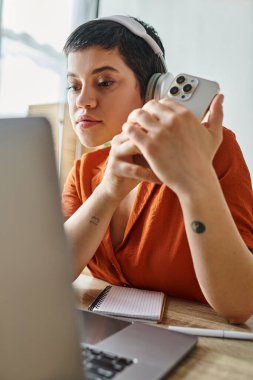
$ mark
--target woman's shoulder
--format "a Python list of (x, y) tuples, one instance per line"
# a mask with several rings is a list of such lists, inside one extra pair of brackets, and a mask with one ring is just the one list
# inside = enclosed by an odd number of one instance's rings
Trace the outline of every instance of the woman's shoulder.
[(225, 145), (232, 144), (236, 142), (236, 134), (230, 129), (224, 126), (223, 127), (223, 142), (222, 140), (221, 147), (223, 144), (223, 146)]
[(220, 181), (227, 182), (229, 185), (237, 183), (243, 183), (247, 185), (247, 187), (251, 188), (251, 180), (249, 171), (241, 149), (234, 132), (227, 128), (223, 127), (223, 140), (214, 158), (213, 163), (214, 168)]
[(224, 168), (230, 166), (235, 163), (240, 161), (245, 163), (244, 160), (242, 152), (237, 140), (236, 137), (235, 133), (231, 130), (225, 127), (223, 127), (223, 139), (221, 144), (215, 155), (213, 163), (215, 167), (219, 168), (220, 166)]
[(94, 177), (101, 177), (102, 169), (105, 166), (107, 159), (109, 153), (110, 147), (105, 148), (99, 149), (89, 152), (83, 154), (79, 160), (75, 160), (74, 164), (66, 180), (63, 191), (64, 195), (69, 194), (67, 195), (73, 194), (77, 195), (82, 201), (84, 197), (91, 192), (91, 184), (94, 180)]

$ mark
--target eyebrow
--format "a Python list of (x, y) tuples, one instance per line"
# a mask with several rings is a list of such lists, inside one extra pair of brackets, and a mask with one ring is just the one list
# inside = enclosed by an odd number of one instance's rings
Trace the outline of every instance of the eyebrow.
[[(101, 66), (103, 67), (99, 67), (93, 70), (91, 74), (93, 75), (96, 74), (100, 73), (104, 71), (108, 71), (119, 72), (117, 69), (111, 66)], [(77, 75), (73, 73), (69, 72), (67, 73), (67, 77), (77, 77)]]

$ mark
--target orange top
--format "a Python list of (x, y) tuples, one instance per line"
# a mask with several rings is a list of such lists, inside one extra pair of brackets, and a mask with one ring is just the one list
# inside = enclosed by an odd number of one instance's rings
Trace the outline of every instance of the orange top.
[[(88, 266), (95, 277), (100, 278), (117, 285), (129, 284), (135, 287), (163, 291), (170, 295), (205, 302), (205, 298), (199, 286), (194, 270), (185, 230), (182, 212), (177, 196), (166, 185), (159, 185), (142, 182), (139, 187), (126, 228), (123, 240), (120, 245), (113, 249), (111, 241), (109, 227), (94, 257), (90, 261)], [(214, 166), (231, 212), (242, 237), (249, 248), (253, 251), (253, 196), (249, 172), (233, 133), (224, 127), (223, 141), (214, 159)], [(63, 192), (63, 211), (66, 218), (70, 217), (91, 194), (101, 181), (106, 164), (110, 148), (105, 148), (82, 156), (81, 160), (77, 160), (67, 179)]]

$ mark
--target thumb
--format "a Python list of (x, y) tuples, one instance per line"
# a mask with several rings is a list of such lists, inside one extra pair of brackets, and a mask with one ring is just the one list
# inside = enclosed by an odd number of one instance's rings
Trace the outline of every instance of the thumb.
[(221, 129), (223, 120), (223, 108), (222, 103), (223, 105), (224, 96), (223, 94), (220, 94), (216, 95), (211, 104), (208, 119), (208, 128), (218, 132)]

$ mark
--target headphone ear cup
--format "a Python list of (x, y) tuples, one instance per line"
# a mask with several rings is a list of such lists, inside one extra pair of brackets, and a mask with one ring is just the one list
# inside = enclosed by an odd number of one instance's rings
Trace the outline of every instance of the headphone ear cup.
[(168, 72), (164, 74), (158, 73), (153, 74), (150, 79), (148, 83), (146, 93), (145, 100), (146, 102), (152, 99), (154, 99), (158, 100), (168, 96), (168, 92), (171, 85), (174, 79), (173, 75)]
[(150, 101), (148, 100), (154, 99), (155, 91), (157, 83), (159, 79), (162, 74), (160, 73), (156, 73), (152, 75), (148, 82), (145, 97), (145, 102)]

